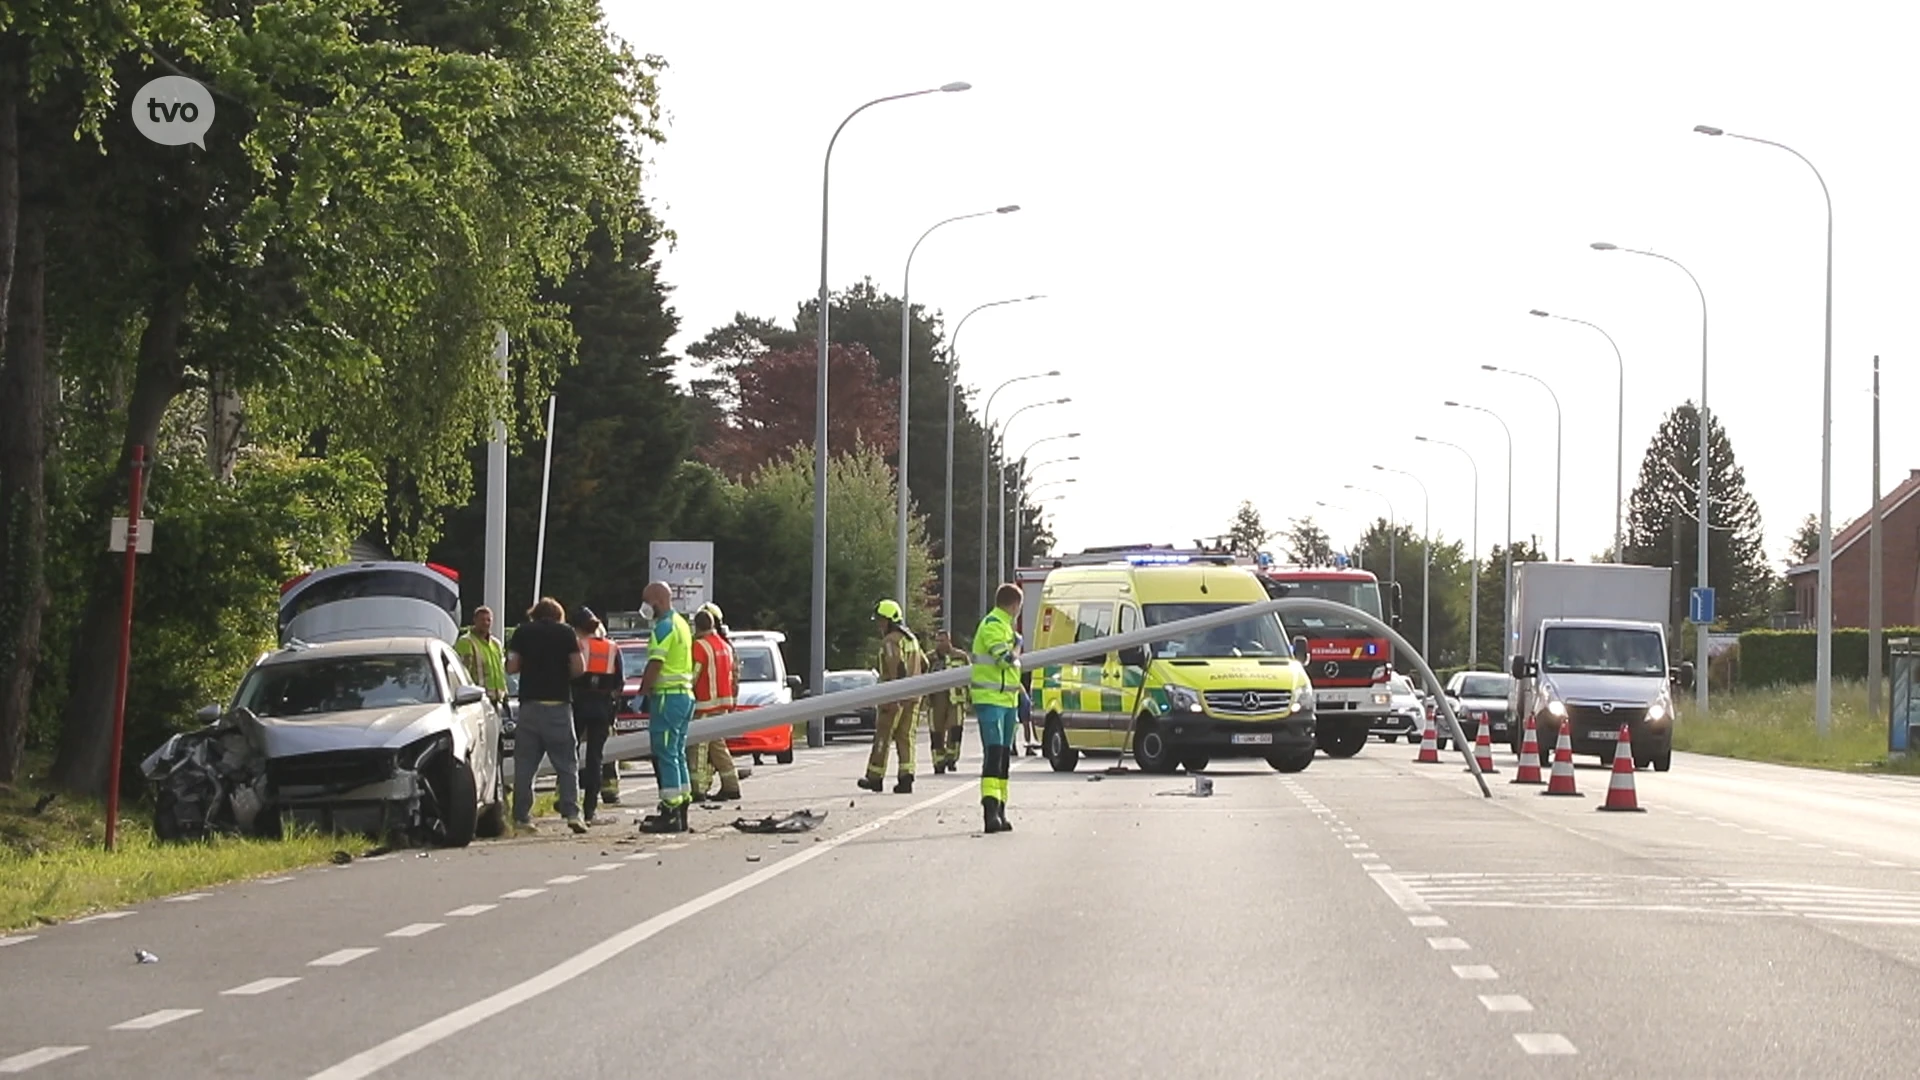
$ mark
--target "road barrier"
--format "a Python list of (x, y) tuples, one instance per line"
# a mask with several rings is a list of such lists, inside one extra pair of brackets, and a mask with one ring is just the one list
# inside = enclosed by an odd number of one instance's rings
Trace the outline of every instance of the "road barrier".
[[(1354, 620), (1392, 641), (1397, 655), (1410, 659), (1436, 702), (1454, 741), (1486, 798), (1492, 796), (1439, 679), (1411, 643), (1385, 622), (1355, 608), (1320, 599), (1285, 598), (1245, 604), (1198, 616), (1022, 654), (1022, 671), (1100, 657), (1122, 649), (1144, 646), (1270, 614), (1284, 615), (1333, 614), (1350, 621)], [(963, 667), (692, 721), (688, 731), (688, 745), (824, 718), (830, 713), (846, 712), (969, 686), (971, 671)], [(612, 737), (606, 744), (604, 760), (613, 761), (648, 757), (651, 739), (643, 732)], [(513, 763), (503, 763), (510, 778)]]

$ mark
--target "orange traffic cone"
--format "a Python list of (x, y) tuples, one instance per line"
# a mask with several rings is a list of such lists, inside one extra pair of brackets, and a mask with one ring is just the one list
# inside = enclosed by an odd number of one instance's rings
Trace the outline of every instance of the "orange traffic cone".
[(1516, 776), (1510, 783), (1518, 785), (1539, 785), (1544, 783), (1540, 771), (1536, 724), (1531, 714), (1525, 718), (1523, 742)]
[(1428, 716), (1424, 725), (1419, 751), (1414, 763), (1425, 764), (1441, 764), (1437, 744), (1437, 735), (1435, 723), (1432, 717)]
[(1490, 722), (1483, 716), (1478, 722), (1478, 729), (1475, 746), (1475, 761), (1481, 774), (1498, 773), (1493, 761), (1490, 737)]
[(1616, 744), (1616, 751), (1606, 801), (1596, 809), (1610, 811), (1645, 812), (1638, 806), (1634, 779), (1635, 767), (1630, 744), (1630, 729), (1623, 723)]
[(1569, 728), (1563, 723), (1559, 730), (1548, 787), (1541, 795), (1552, 796), (1585, 797), (1577, 790)]

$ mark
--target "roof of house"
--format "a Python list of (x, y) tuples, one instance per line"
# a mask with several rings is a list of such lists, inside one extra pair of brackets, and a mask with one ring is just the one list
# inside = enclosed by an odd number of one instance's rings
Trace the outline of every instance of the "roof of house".
[[(1881, 499), (1880, 516), (1884, 518), (1894, 513), (1920, 492), (1920, 469), (1912, 469), (1908, 478)], [(1833, 554), (1836, 558), (1856, 541), (1867, 535), (1873, 516), (1871, 512), (1859, 516), (1834, 535), (1832, 540)], [(1818, 562), (1809, 562), (1787, 568), (1786, 576), (1790, 578), (1818, 571)]]

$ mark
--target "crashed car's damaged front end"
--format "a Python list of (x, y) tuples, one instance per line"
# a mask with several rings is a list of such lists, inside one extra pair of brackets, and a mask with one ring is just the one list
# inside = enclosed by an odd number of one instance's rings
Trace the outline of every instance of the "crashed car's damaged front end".
[(447, 790), (454, 749), (453, 735), (443, 730), (418, 739), (399, 748), (355, 747), (269, 757), (265, 766), (268, 796), (286, 821), (297, 826), (331, 832), (347, 832), (438, 841), (445, 840), (445, 821), (460, 793)]

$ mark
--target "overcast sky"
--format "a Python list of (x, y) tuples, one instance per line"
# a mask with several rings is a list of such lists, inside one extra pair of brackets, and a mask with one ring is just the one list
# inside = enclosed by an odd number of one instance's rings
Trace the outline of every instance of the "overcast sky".
[(1051, 507), (1062, 548), (1223, 534), (1240, 499), (1251, 499), (1272, 526), (1312, 513), (1342, 542), (1385, 508), (1347, 483), (1378, 489), (1418, 528), (1420, 489), (1371, 465), (1406, 469), (1428, 482), (1435, 533), (1466, 540), (1473, 529), (1469, 477), (1460, 455), (1412, 441), (1420, 433), (1461, 442), (1480, 462), (1482, 551), (1504, 538), (1507, 447), (1496, 422), (1441, 406), (1450, 397), (1498, 411), (1515, 434), (1513, 532), (1554, 539), (1554, 412), (1537, 384), (1479, 370), (1487, 362), (1547, 379), (1565, 407), (1563, 555), (1587, 558), (1612, 540), (1617, 365), (1605, 339), (1584, 327), (1527, 316), (1534, 306), (1605, 326), (1625, 354), (1626, 489), (1663, 413), (1700, 392), (1700, 302), (1682, 271), (1652, 258), (1588, 249), (1598, 239), (1681, 260), (1704, 285), (1711, 315), (1710, 406), (1726, 427), (1762, 512), (1776, 567), (1797, 521), (1819, 508), (1824, 206), (1813, 173), (1780, 149), (1691, 133), (1698, 122), (1791, 144), (1821, 168), (1834, 196), (1834, 527), (1865, 510), (1870, 493), (1870, 358), (1883, 355), (1884, 488), (1920, 465), (1912, 311), (1920, 290), (1910, 113), (1916, 97), (1910, 17), (1895, 4), (1625, 3), (1583, 6), (1478, 3), (1085, 5), (1058, 3), (607, 3), (611, 26), (638, 50), (663, 55), (668, 142), (654, 153), (649, 194), (679, 241), (663, 260), (683, 326), (677, 350), (740, 310), (785, 318), (817, 288), (821, 157), (835, 124), (867, 99), (964, 79), (975, 89), (875, 106), (849, 125), (835, 152), (831, 276), (837, 289), (866, 276), (896, 294), (913, 239), (941, 218), (1016, 201), (1022, 212), (948, 226), (919, 249), (911, 296), (953, 319), (983, 302), (1040, 292), (1050, 298), (980, 314), (961, 341), (963, 374), (974, 387), (1057, 366), (1065, 375), (1008, 389), (994, 414), (1064, 392), (1072, 404), (1031, 410), (1012, 424), (1011, 449), (1066, 430), (1083, 436), (1034, 451), (1081, 455), (1035, 478), (1077, 478)]

